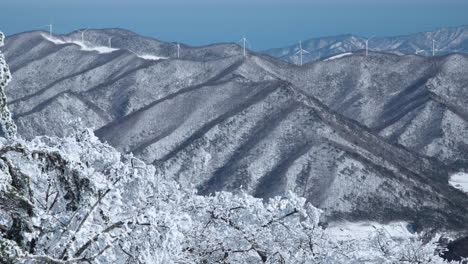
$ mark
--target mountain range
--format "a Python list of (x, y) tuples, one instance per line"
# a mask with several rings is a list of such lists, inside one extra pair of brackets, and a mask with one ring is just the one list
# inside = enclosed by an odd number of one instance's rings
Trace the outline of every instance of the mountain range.
[(154, 164), (159, 174), (176, 179), (182, 184), (196, 186), (199, 192), (208, 195), (216, 191), (244, 191), (264, 199), (293, 190), (322, 209), (327, 220), (374, 220), (382, 222), (401, 220), (410, 221), (416, 229), (431, 227), (464, 230), (468, 227), (468, 195), (448, 185), (449, 175), (468, 169), (468, 112), (466, 101), (468, 55), (456, 53), (432, 57), (400, 53), (371, 51), (367, 57), (363, 50), (317, 60), (300, 67), (261, 53), (250, 52), (244, 57), (240, 45), (227, 43), (196, 47), (181, 44), (180, 58), (176, 57), (178, 45), (141, 36), (123, 29), (86, 30), (82, 39), (79, 30), (65, 35), (53, 35), (40, 31), (25, 32), (7, 38), (4, 52), (14, 78), (7, 90), (9, 105), (21, 135), (26, 138), (42, 135), (66, 136), (78, 129), (92, 127), (98, 137), (124, 152), (131, 152), (148, 163)]
[[(433, 51), (436, 55), (440, 55), (457, 52), (468, 53), (468, 26), (460, 26), (458, 27), (446, 27), (437, 29), (432, 31), (400, 36), (384, 37), (374, 37), (370, 36), (366, 37), (353, 35), (349, 34), (329, 37), (314, 38), (302, 42), (302, 46), (308, 53), (303, 52), (303, 61), (304, 63), (332, 56), (338, 54), (366, 49), (366, 40), (368, 40), (368, 48), (373, 51), (390, 52), (398, 54), (415, 54), (431, 56)], [(300, 64), (299, 49), (299, 44), (297, 43), (286, 47), (267, 49), (264, 53), (281, 59), (288, 62), (296, 64)]]

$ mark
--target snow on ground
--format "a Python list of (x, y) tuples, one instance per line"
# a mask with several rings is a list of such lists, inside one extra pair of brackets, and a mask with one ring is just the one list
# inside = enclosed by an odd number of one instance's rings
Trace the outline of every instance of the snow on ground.
[(461, 172), (457, 172), (459, 173), (454, 174), (450, 177), (449, 184), (456, 188), (461, 190), (466, 193), (468, 193), (468, 173)]
[(92, 47), (83, 45), (81, 45), (75, 42), (76, 44), (80, 45), (82, 50), (87, 51), (96, 51), (102, 54), (103, 53), (109, 53), (118, 50), (118, 49), (102, 46), (96, 46)]
[(49, 41), (53, 42), (53, 43), (58, 45), (63, 44), (74, 44), (80, 46), (82, 51), (96, 51), (99, 53), (109, 53), (118, 50), (118, 49), (108, 47), (104, 46), (90, 46), (85, 43), (81, 41), (66, 41), (50, 36), (43, 34), (42, 35), (43, 37)]
[(391, 237), (396, 238), (408, 238), (416, 235), (409, 231), (409, 224), (406, 222), (393, 222), (386, 224), (381, 224), (374, 222), (339, 222), (337, 223), (331, 223), (325, 230), (326, 233), (335, 238), (342, 241), (353, 240), (365, 239), (375, 234), (375, 231), (381, 229), (388, 233)]
[(342, 42), (338, 42), (334, 44), (329, 48), (333, 49), (338, 47), (342, 45)]
[[(67, 44), (74, 44), (80, 46), (81, 50), (86, 51), (96, 51), (101, 54), (108, 53), (118, 50), (119, 49), (102, 46), (91, 46), (81, 41), (72, 40), (68, 41), (60, 39), (45, 34), (41, 34), (45, 39), (58, 45)], [(131, 52), (136, 55), (136, 56), (146, 60), (155, 60), (168, 59), (165, 57), (161, 57), (153, 55), (147, 54), (143, 54), (141, 55), (136, 53), (132, 51), (129, 52)]]
[(139, 55), (135, 53), (135, 55), (146, 60), (158, 60), (167, 59), (167, 57), (161, 57), (148, 54)]
[(328, 61), (341, 58), (347, 56), (352, 55), (352, 53), (350, 52), (346, 52), (348, 53), (344, 53), (334, 56), (333, 56), (324, 60), (324, 61)]
[(44, 37), (47, 40), (55, 44), (59, 45), (69, 43), (69, 42), (64, 41), (53, 37), (45, 34), (41, 34), (43, 38)]

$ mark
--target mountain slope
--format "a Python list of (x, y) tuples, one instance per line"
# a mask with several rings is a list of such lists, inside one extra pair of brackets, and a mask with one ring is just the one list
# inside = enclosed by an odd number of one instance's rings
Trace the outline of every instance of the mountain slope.
[[(458, 27), (450, 27), (440, 28), (433, 31), (393, 37), (378, 37), (372, 38), (369, 42), (369, 49), (376, 51), (401, 53), (426, 55), (428, 56), (432, 55), (432, 39), (436, 41), (434, 47), (436, 54), (446, 54), (454, 52), (459, 52), (468, 53), (468, 26), (462, 26)], [(366, 48), (365, 44), (366, 38), (361, 36), (349, 35), (342, 35), (330, 37), (310, 39), (302, 43), (304, 49), (311, 53), (304, 54), (303, 63), (331, 56), (337, 54), (362, 50)], [(290, 46), (282, 48), (273, 48), (262, 52), (294, 64), (299, 64), (299, 57), (297, 53), (299, 49), (298, 43)]]
[(468, 81), (464, 69), (468, 68), (468, 56), (463, 54), (453, 54), (437, 57), (425, 57), (413, 55), (402, 56), (385, 53), (372, 53), (368, 56), (361, 52), (345, 57), (308, 64), (303, 67), (277, 67), (273, 60), (268, 67), (275, 70), (277, 75), (289, 81), (309, 94), (317, 98), (332, 109), (363, 124), (371, 130), (386, 138), (389, 142), (399, 144), (425, 155), (431, 156), (460, 168), (467, 168), (468, 158), (466, 154), (468, 123), (466, 103), (467, 99), (465, 88)]
[[(183, 185), (195, 185), (200, 193), (207, 194), (221, 190), (237, 191), (242, 189), (259, 197), (267, 198), (293, 190), (324, 210), (328, 219), (337, 220), (343, 218), (354, 220), (369, 219), (381, 221), (406, 220), (414, 222), (417, 228), (440, 225), (454, 229), (466, 228), (468, 197), (448, 184), (448, 177), (452, 170), (439, 160), (425, 157), (378, 134), (369, 122), (382, 122), (373, 111), (366, 112), (369, 119), (347, 114), (345, 101), (330, 100), (324, 89), (334, 89), (338, 95), (357, 88), (348, 84), (347, 76), (362, 77), (369, 73), (359, 67), (346, 67), (347, 63), (359, 62), (368, 70), (367, 59), (372, 58), (377, 62), (388, 62), (379, 66), (381, 71), (387, 71), (401, 60), (408, 60), (408, 64), (431, 65), (434, 61), (444, 65), (442, 58), (424, 59), (412, 56), (404, 57), (376, 53), (369, 57), (355, 55), (309, 65), (301, 68), (278, 61), (267, 56), (252, 54), (246, 57), (217, 55), (210, 60), (162, 59), (145, 59), (125, 49), (100, 52), (104, 49), (86, 49), (75, 43), (57, 40), (67, 36), (56, 36), (54, 41), (39, 32), (30, 32), (7, 39), (5, 53), (15, 77), (9, 88), (10, 108), (14, 114), (20, 133), (29, 138), (39, 134), (64, 136), (77, 127), (94, 127), (97, 136), (123, 152), (132, 152), (142, 159), (155, 165), (159, 174), (176, 179)], [(405, 86), (393, 79), (402, 77), (397, 73), (382, 76), (382, 82), (390, 82), (381, 89), (401, 89)], [(409, 68), (402, 66), (401, 73)], [(103, 39), (108, 36), (104, 30)]]

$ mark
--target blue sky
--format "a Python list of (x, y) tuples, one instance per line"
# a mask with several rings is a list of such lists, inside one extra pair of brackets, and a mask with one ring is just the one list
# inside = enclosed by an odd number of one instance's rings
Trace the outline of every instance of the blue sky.
[(176, 41), (194, 45), (201, 45), (216, 42), (227, 42), (238, 41), (243, 34), (249, 39), (254, 50), (259, 50), (287, 45), (310, 38), (351, 33), (366, 36), (374, 35), (379, 36), (398, 35), (431, 30), (438, 27), (468, 25), (468, 0), (284, 0), (116, 0), (6, 0), (1, 4), (0, 29), (8, 35), (20, 32), (37, 29), (45, 29), (44, 24), (53, 23), (57, 32), (64, 33), (81, 28), (98, 28), (119, 27), (129, 29), (138, 33), (167, 41)]

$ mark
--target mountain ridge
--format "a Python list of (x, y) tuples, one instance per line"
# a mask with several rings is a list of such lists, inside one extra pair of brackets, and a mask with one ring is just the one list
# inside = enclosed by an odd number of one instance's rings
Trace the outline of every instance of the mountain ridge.
[[(428, 56), (432, 55), (432, 39), (436, 39), (436, 54), (444, 54), (456, 52), (468, 53), (468, 25), (448, 27), (437, 28), (435, 30), (397, 36), (385, 36), (372, 38), (369, 42), (369, 49), (381, 52), (393, 52), (409, 54), (419, 53)], [(312, 38), (302, 42), (303, 48), (311, 52), (303, 55), (304, 63), (346, 52), (351, 52), (365, 50), (365, 43), (366, 37), (349, 34), (344, 34), (333, 36)], [(288, 46), (268, 49), (261, 52), (278, 58), (293, 64), (298, 64), (298, 44), (294, 44)], [(446, 48), (440, 48), (442, 44)]]
[[(6, 41), (5, 54), (10, 63), (14, 78), (7, 93), (11, 100), (9, 104), (21, 134), (27, 138), (42, 134), (64, 136), (77, 128), (93, 127), (98, 137), (125, 153), (130, 152), (155, 166), (158, 174), (176, 179), (183, 185), (194, 185), (203, 194), (224, 190), (236, 192), (241, 190), (266, 198), (293, 190), (324, 210), (328, 219), (376, 220), (380, 221), (409, 220), (418, 228), (441, 225), (447, 228), (465, 230), (468, 217), (468, 197), (448, 184), (448, 178), (455, 169), (441, 157), (411, 146), (440, 139), (439, 135), (402, 138), (402, 142), (389, 140), (408, 115), (423, 116), (423, 112), (399, 107), (399, 97), (416, 92), (415, 100), (425, 101), (429, 90), (441, 97), (454, 98), (449, 89), (463, 89), (465, 82), (462, 71), (452, 71), (468, 61), (465, 55), (450, 55), (431, 58), (410, 55), (404, 56), (374, 52), (366, 56), (361, 52), (328, 61), (319, 61), (298, 67), (265, 55), (251, 52), (246, 56), (211, 50), (209, 59), (199, 60), (204, 53), (188, 51), (194, 58), (144, 59), (124, 50), (105, 52), (84, 49), (79, 45), (68, 45), (52, 42), (40, 33), (26, 34)], [(464, 137), (438, 145), (441, 152), (455, 152), (450, 158), (460, 156), (461, 165), (467, 162), (455, 150), (464, 144)], [(375, 128), (389, 117), (397, 118), (397, 122), (387, 127), (388, 133), (376, 133)], [(457, 126), (466, 126), (465, 121), (445, 118), (444, 122)], [(426, 70), (438, 63), (434, 76), (426, 78)], [(454, 105), (464, 112), (462, 100)], [(452, 118), (453, 111), (444, 108), (444, 113)], [(33, 58), (25, 51), (27, 47), (36, 54)], [(454, 128), (438, 127), (452, 133)], [(412, 135), (419, 129), (405, 130)], [(366, 107), (380, 104), (386, 107)], [(105, 34), (95, 40), (108, 38)], [(399, 109), (395, 116), (392, 109)], [(16, 45), (20, 39), (23, 45)]]

